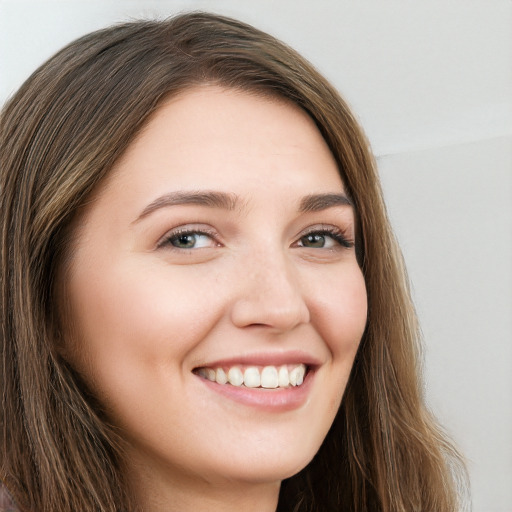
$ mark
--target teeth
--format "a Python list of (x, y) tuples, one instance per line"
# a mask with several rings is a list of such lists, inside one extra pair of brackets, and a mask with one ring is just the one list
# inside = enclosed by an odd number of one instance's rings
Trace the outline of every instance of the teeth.
[(240, 386), (244, 383), (244, 377), (242, 372), (240, 368), (235, 366), (235, 367), (230, 368), (228, 374), (228, 380), (231, 385), (239, 387)]
[(254, 367), (248, 367), (244, 373), (244, 386), (252, 388), (260, 387), (261, 380), (260, 375), (258, 368)]
[(215, 372), (215, 381), (219, 384), (226, 384), (228, 380), (228, 378), (226, 375), (226, 374), (222, 368), (217, 368)]
[(289, 377), (290, 383), (293, 386), (297, 386), (303, 384), (304, 372), (300, 367), (296, 367), (289, 373)]
[(228, 383), (234, 386), (239, 387), (243, 385), (249, 388), (258, 388), (258, 387), (270, 389), (281, 388), (286, 388), (292, 386), (299, 386), (303, 383), (306, 371), (306, 367), (303, 363), (296, 365), (283, 365), (278, 368), (274, 366), (266, 366), (262, 368), (254, 366), (247, 367), (244, 371), (239, 366), (233, 366), (228, 369), (220, 368), (207, 368), (205, 367), (198, 369), (197, 374), (210, 381), (223, 385)]
[(207, 379), (211, 381), (215, 381), (216, 371), (210, 368), (205, 368), (204, 371), (203, 376)]
[(279, 384), (278, 373), (277, 369), (273, 366), (267, 366), (262, 369), (261, 375), (261, 387), (266, 388), (277, 388)]
[(289, 374), (287, 366), (282, 366), (279, 368), (278, 377), (278, 381), (279, 387), (288, 387), (290, 383), (289, 380)]

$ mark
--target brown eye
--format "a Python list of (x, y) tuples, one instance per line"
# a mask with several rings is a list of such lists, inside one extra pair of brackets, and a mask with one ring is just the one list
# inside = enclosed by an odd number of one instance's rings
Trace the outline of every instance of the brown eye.
[(305, 247), (318, 248), (324, 248), (326, 244), (326, 236), (322, 234), (313, 233), (305, 236), (301, 238), (301, 245)]
[(173, 237), (169, 240), (171, 244), (175, 247), (189, 249), (195, 247), (196, 243), (196, 235), (192, 234), (183, 234)]
[(315, 249), (334, 249), (343, 247), (346, 248), (350, 248), (354, 246), (353, 242), (349, 241), (341, 230), (335, 228), (330, 229), (323, 229), (311, 231), (300, 238), (298, 244), (301, 247)]

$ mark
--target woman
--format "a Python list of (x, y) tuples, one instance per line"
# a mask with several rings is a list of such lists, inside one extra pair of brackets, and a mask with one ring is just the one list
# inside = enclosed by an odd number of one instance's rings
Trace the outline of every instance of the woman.
[(22, 511), (255, 510), (454, 511), (459, 506), (455, 479), (463, 472), (457, 455), (425, 408), (419, 380), (418, 333), (401, 258), (388, 223), (372, 156), (362, 132), (339, 94), (299, 55), (270, 36), (240, 22), (210, 14), (194, 13), (159, 22), (133, 22), (90, 34), (69, 45), (35, 72), (3, 109), (0, 126), (2, 249), (2, 444), (0, 477)]

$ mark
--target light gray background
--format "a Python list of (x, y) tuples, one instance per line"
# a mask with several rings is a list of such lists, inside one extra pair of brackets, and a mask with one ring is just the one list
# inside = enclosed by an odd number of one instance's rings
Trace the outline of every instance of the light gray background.
[(425, 385), (429, 403), (468, 459), (475, 512), (512, 512), (512, 2), (508, 0), (432, 0), (428, 2), (349, 0), (172, 1), (168, 0), (96, 1), (90, 0), (34, 1), (0, 0), (0, 103), (45, 59), (76, 36), (117, 21), (143, 16), (166, 16), (182, 10), (203, 9), (235, 16), (274, 34), (299, 50), (332, 80), (352, 106), (367, 131), (378, 160), (389, 211), (406, 259), (425, 339)]

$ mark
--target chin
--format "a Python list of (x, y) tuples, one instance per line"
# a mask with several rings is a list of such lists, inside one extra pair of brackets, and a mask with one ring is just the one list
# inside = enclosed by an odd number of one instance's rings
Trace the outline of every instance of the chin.
[(276, 482), (280, 482), (297, 474), (307, 466), (317, 452), (312, 450), (310, 453), (303, 453), (298, 457), (296, 453), (282, 454), (258, 454), (251, 457), (246, 451), (243, 457), (229, 460), (229, 466), (218, 467), (213, 470), (216, 475), (225, 474), (228, 480), (243, 483), (262, 484)]

